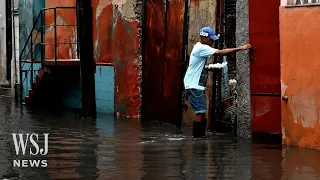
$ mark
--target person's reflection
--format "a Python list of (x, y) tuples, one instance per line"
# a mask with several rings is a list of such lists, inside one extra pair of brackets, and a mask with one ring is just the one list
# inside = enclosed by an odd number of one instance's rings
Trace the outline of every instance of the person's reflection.
[(192, 158), (190, 162), (190, 164), (191, 168), (187, 170), (189, 171), (188, 174), (190, 174), (190, 179), (205, 179), (207, 174), (206, 172), (207, 170), (208, 156), (210, 156), (208, 153), (208, 149), (210, 145), (209, 146), (209, 141), (205, 140), (199, 140), (194, 142), (192, 146)]

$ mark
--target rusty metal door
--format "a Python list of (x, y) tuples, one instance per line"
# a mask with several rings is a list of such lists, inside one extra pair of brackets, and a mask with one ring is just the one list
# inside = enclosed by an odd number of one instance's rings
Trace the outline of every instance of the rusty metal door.
[(249, 0), (249, 31), (250, 43), (257, 48), (251, 52), (251, 66), (250, 70), (251, 72), (250, 76), (252, 115), (252, 132), (258, 132), (281, 133), (281, 102), (280, 65), (280, 53), (279, 30), (279, 11), (280, 1)]
[(143, 99), (142, 114), (145, 119), (155, 119), (164, 121), (175, 124), (181, 124), (181, 82), (181, 62), (183, 58), (183, 43), (185, 7), (185, 0), (146, 0), (145, 19), (144, 53), (143, 76)]

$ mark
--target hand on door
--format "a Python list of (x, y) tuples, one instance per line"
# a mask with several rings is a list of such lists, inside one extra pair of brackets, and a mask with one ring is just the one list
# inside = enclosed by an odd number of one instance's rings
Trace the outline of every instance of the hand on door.
[(242, 50), (247, 50), (252, 48), (253, 47), (249, 44), (247, 44), (241, 47)]

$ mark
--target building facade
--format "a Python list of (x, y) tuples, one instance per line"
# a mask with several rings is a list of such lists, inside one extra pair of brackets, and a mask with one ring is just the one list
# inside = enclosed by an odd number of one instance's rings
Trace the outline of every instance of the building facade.
[(318, 42), (319, 38), (318, 34), (320, 29), (319, 20), (320, 7), (319, 5), (320, 1), (315, 0), (301, 1), (303, 0), (286, 1), (282, 0), (280, 10), (280, 23), (281, 53), (281, 87), (282, 101), (281, 105), (282, 117), (282, 126), (283, 140), (284, 144), (320, 149), (320, 125), (319, 112), (320, 100), (319, 102), (320, 88), (317, 79), (317, 74), (320, 64), (318, 60), (320, 47)]

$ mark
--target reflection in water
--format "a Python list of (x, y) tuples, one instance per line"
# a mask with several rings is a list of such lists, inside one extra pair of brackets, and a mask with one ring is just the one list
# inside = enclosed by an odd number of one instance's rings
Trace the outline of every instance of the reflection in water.
[[(190, 128), (177, 129), (176, 127), (158, 122), (140, 123), (136, 120), (116, 120), (111, 116), (100, 114), (96, 120), (78, 118), (72, 113), (67, 113), (23, 110), (9, 99), (0, 99), (0, 178), (15, 179), (83, 179), (87, 180), (94, 179), (143, 179), (147, 180), (182, 179), (262, 179), (270, 180), (277, 179), (283, 180), (288, 179), (320, 179), (320, 152), (315, 150), (296, 148), (272, 144), (258, 143), (252, 144), (251, 140), (225, 136), (214, 136), (200, 140), (194, 140), (190, 137), (192, 133)], [(39, 156), (35, 157), (16, 155), (11, 133), (49, 133), (49, 153), (44, 157)], [(18, 168), (12, 166), (13, 159), (48, 159), (48, 168)], [(40, 138), (40, 144), (44, 140)]]

